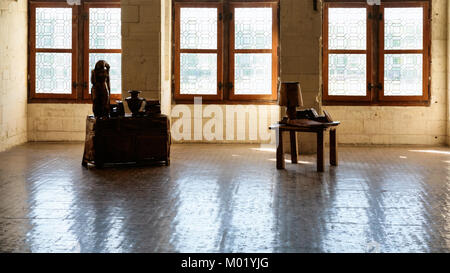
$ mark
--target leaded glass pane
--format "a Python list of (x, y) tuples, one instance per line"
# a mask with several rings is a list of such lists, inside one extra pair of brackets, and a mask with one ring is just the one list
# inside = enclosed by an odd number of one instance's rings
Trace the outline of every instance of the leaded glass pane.
[(402, 49), (419, 50), (423, 49), (423, 8), (419, 7), (420, 8), (385, 8), (385, 50), (391, 50)]
[(329, 75), (328, 94), (332, 96), (366, 96), (366, 87), (367, 83), (366, 76), (366, 54), (329, 54)]
[(385, 54), (384, 91), (384, 96), (423, 96), (423, 54)]
[(200, 54), (182, 53), (180, 56), (180, 94), (190, 94), (217, 95), (217, 54)]
[(217, 49), (217, 8), (180, 8), (180, 49)]
[(121, 94), (121, 53), (89, 53), (89, 81), (90, 83), (91, 71), (95, 68), (95, 64), (100, 60), (105, 60), (110, 66), (110, 80), (111, 94)]
[(238, 95), (268, 95), (272, 94), (272, 54), (265, 54), (235, 54), (235, 88), (234, 93)]
[(235, 8), (235, 49), (272, 49), (272, 8)]
[(49, 48), (68, 49), (72, 48), (72, 8), (36, 8), (36, 48)]
[(72, 89), (71, 85), (72, 81), (72, 53), (36, 53), (36, 89), (36, 93), (66, 94), (72, 94)]
[(366, 50), (367, 29), (366, 8), (329, 8), (329, 19), (328, 32), (329, 38), (328, 43), (329, 49), (352, 50)]
[(89, 8), (89, 47), (92, 49), (121, 49), (121, 8)]

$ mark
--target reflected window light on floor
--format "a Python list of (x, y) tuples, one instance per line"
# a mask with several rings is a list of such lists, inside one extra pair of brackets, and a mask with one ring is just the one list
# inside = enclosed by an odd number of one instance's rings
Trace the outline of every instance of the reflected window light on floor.
[(255, 148), (251, 148), (251, 150), (265, 152), (276, 152), (276, 148), (274, 147), (266, 147), (262, 146), (264, 147)]
[(172, 144), (170, 167), (107, 167), (101, 170), (95, 168), (85, 169), (80, 166), (83, 143), (27, 143), (0, 154), (0, 227), (4, 227), (0, 233), (0, 252), (252, 252), (450, 252), (447, 210), (449, 202), (448, 191), (450, 176), (450, 148), (382, 147), (363, 147), (341, 146), (339, 152), (340, 164), (337, 168), (327, 167), (324, 173), (316, 173), (316, 155), (301, 155), (299, 164), (288, 164), (283, 172), (276, 169), (275, 152), (261, 152), (258, 145)]
[(444, 155), (450, 155), (450, 152), (449, 151), (433, 150), (429, 149), (431, 150), (409, 150), (410, 152), (423, 153), (439, 154)]
[[(305, 164), (310, 165), (315, 164), (315, 163), (308, 161), (304, 161), (298, 160), (298, 164)], [(268, 161), (276, 162), (276, 158), (271, 158), (267, 160), (270, 160)], [(286, 164), (287, 163), (291, 163), (292, 161), (289, 159), (285, 159)]]

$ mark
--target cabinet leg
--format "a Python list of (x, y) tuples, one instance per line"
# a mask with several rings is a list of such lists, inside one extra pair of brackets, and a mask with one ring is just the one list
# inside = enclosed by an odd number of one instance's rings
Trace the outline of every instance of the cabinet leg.
[(337, 144), (336, 129), (331, 129), (330, 132), (330, 165), (334, 166), (338, 166), (338, 157)]
[(276, 140), (277, 142), (276, 161), (276, 165), (277, 169), (285, 169), (285, 164), (283, 148), (283, 131), (279, 129), (277, 131), (277, 136)]
[(298, 162), (297, 142), (297, 140), (296, 131), (290, 131), (290, 138), (291, 156), (291, 163), (293, 164), (297, 164)]
[(323, 131), (319, 131), (318, 133), (317, 131), (317, 172), (323, 172), (324, 170), (324, 144)]

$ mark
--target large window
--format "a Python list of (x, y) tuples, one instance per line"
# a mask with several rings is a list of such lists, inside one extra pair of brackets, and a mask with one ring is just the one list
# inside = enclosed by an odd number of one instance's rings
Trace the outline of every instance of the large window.
[(430, 89), (430, 13), (429, 1), (382, 1), (381, 6), (369, 6), (364, 1), (348, 3), (341, 1), (333, 1), (327, 0), (324, 5), (323, 44), (323, 99), (325, 104), (396, 105), (429, 105)]
[(255, 2), (247, 1), (233, 2), (225, 0), (214, 2), (175, 2), (174, 39), (175, 43), (174, 66), (174, 96), (177, 101), (192, 101), (194, 97), (201, 96), (204, 101), (216, 102), (237, 101), (275, 101), (277, 97), (278, 71), (278, 1), (267, 1)]
[(121, 90), (121, 15), (120, 4), (116, 2), (108, 3), (104, 1), (99, 2), (91, 1), (78, 6), (69, 6), (66, 1), (59, 2), (30, 2), (30, 57), (29, 75), (30, 101), (47, 102), (90, 102), (90, 72), (98, 60), (106, 60), (111, 66), (110, 74), (112, 99), (120, 98)]

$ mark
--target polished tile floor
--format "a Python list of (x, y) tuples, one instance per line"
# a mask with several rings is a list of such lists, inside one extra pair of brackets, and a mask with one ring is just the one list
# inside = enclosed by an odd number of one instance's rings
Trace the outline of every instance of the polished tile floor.
[(340, 147), (340, 167), (327, 168), (323, 174), (315, 173), (315, 156), (301, 156), (299, 165), (287, 164), (287, 170), (278, 171), (275, 167), (275, 152), (272, 148), (243, 145), (172, 145), (172, 165), (168, 167), (116, 167), (99, 170), (93, 168), (85, 169), (80, 166), (83, 144), (28, 143), (0, 154), (0, 252), (425, 252), (450, 252), (450, 148), (384, 147)]

